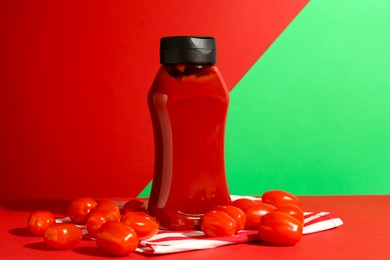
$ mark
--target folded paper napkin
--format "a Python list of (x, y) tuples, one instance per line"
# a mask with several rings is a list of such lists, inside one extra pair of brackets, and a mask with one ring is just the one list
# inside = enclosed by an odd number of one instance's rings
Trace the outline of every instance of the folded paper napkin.
[[(179, 232), (175, 231), (160, 230), (157, 235), (147, 240), (140, 241), (140, 243), (136, 251), (137, 252), (145, 254), (162, 254), (175, 253), (194, 250), (207, 249), (233, 244), (259, 241), (256, 230), (243, 230), (238, 232), (235, 236), (229, 237), (206, 237), (202, 231), (183, 231)], [(303, 234), (310, 234), (335, 228), (343, 224), (342, 220), (334, 214), (329, 212), (305, 212), (303, 230)], [(69, 218), (56, 219), (59, 222), (69, 221)], [(242, 196), (236, 196), (232, 195), (232, 200), (244, 197)], [(246, 197), (249, 198), (259, 200), (255, 197)], [(120, 201), (119, 204), (123, 204)]]
[[(206, 249), (227, 245), (258, 241), (257, 230), (243, 230), (238, 232), (235, 236), (229, 237), (212, 237), (214, 238), (205, 237), (204, 233), (200, 231), (189, 231), (181, 232), (165, 231), (161, 230), (159, 233), (150, 239), (141, 241), (136, 251), (145, 254), (163, 254), (181, 252), (193, 250)], [(343, 224), (342, 220), (334, 214), (329, 212), (305, 212), (305, 218), (303, 230), (303, 234), (309, 234), (334, 228)]]

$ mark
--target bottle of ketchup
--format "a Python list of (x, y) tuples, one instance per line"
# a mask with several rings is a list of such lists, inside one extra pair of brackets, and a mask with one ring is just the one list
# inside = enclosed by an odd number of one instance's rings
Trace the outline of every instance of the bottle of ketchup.
[(226, 178), (224, 156), (224, 145), (225, 125), (229, 101), (229, 92), (216, 65), (216, 50), (215, 39), (210, 37), (176, 36), (162, 38), (160, 44), (160, 61), (162, 65), (158, 72), (148, 95), (148, 102), (154, 130), (155, 150), (155, 164), (153, 181), (148, 206), (149, 214), (156, 218), (161, 228), (173, 230), (184, 230), (199, 229), (200, 219), (204, 213), (216, 205), (225, 205), (231, 203)]

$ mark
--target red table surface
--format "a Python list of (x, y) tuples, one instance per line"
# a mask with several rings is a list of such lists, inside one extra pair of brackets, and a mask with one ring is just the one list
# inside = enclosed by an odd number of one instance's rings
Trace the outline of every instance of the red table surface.
[[(344, 225), (334, 229), (313, 234), (305, 235), (297, 245), (288, 247), (280, 247), (270, 246), (260, 242), (232, 245), (211, 249), (194, 251), (158, 256), (147, 256), (135, 253), (122, 257), (133, 259), (145, 259), (150, 258), (157, 259), (216, 259), (220, 258), (231, 259), (390, 259), (390, 195), (373, 195), (369, 196), (304, 196), (300, 197), (304, 211), (328, 211), (336, 214), (343, 220)], [(31, 211), (41, 209), (51, 210), (58, 216), (64, 215), (68, 200), (25, 201), (0, 201), (0, 259), (99, 259), (111, 257), (100, 252), (95, 246), (94, 241), (82, 241), (72, 250), (50, 250), (43, 243), (42, 237), (32, 236), (25, 228), (27, 219)]]

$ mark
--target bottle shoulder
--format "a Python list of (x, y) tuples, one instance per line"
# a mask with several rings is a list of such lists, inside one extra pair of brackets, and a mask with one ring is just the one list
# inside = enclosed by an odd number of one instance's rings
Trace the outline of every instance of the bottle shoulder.
[(176, 64), (174, 65), (165, 65), (161, 66), (157, 74), (150, 90), (150, 94), (157, 93), (165, 94), (171, 96), (205, 95), (214, 96), (221, 98), (228, 99), (229, 92), (223, 79), (218, 69), (215, 65), (204, 65), (182, 64)]

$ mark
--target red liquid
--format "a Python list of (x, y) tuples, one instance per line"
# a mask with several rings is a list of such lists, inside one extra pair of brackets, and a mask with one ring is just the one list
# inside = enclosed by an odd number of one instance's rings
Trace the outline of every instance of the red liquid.
[(177, 230), (198, 229), (201, 215), (216, 205), (225, 205), (231, 203), (226, 180), (224, 158), (224, 141), (225, 125), (229, 100), (229, 93), (216, 67), (210, 66), (188, 65), (184, 71), (184, 66), (166, 65), (160, 69), (149, 93), (148, 101), (154, 128), (155, 144), (155, 171), (148, 208), (150, 214), (156, 218), (162, 228)]

